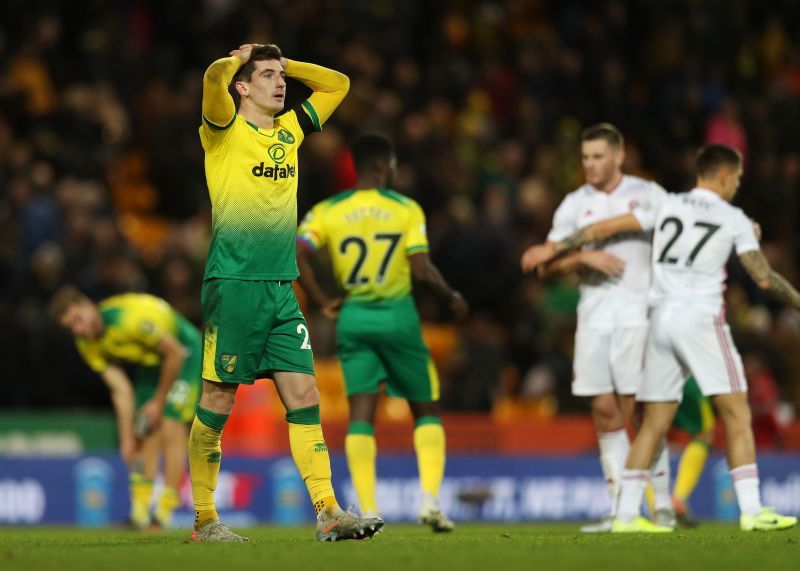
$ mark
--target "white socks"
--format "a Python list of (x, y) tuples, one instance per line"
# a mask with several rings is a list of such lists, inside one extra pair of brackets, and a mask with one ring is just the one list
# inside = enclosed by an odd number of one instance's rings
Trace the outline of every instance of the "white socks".
[(761, 502), (758, 469), (756, 464), (746, 464), (730, 470), (740, 510), (743, 515), (756, 516), (763, 510), (763, 506)]
[(622, 474), (622, 483), (620, 489), (617, 518), (626, 523), (630, 522), (640, 515), (640, 509), (645, 489), (650, 477), (650, 470), (625, 469)]
[(611, 516), (615, 516), (617, 512), (617, 506), (623, 469), (630, 449), (630, 441), (627, 432), (624, 428), (616, 431), (598, 434), (598, 439), (600, 454), (600, 460), (608, 491), (611, 502)]
[(654, 506), (655, 510), (666, 509), (671, 510), (672, 506), (670, 490), (670, 473), (669, 452), (666, 439), (664, 439), (651, 467), (650, 480), (654, 494)]

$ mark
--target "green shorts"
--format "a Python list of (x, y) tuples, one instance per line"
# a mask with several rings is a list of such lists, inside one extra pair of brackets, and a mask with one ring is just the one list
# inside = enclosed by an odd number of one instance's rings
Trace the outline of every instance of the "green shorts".
[(349, 301), (342, 307), (337, 324), (337, 350), (343, 369), (347, 394), (377, 394), (381, 382), (386, 382), (388, 393), (415, 402), (437, 401), (440, 395), (439, 378), (421, 334), (421, 325), (413, 298), (407, 297), (399, 300), (372, 302)]
[(685, 431), (693, 435), (705, 431), (713, 429), (715, 425), (715, 418), (713, 409), (707, 397), (703, 395), (695, 379), (692, 377), (684, 384), (683, 397), (673, 421), (673, 426), (677, 428)]
[(258, 378), (270, 377), (275, 372), (296, 372), (314, 375), (313, 355), (310, 343), (308, 326), (299, 306), (290, 281), (251, 281), (213, 278), (203, 282), (201, 295), (205, 325), (204, 334), (203, 379), (219, 382), (251, 384)]
[[(178, 420), (184, 422), (190, 422), (194, 417), (201, 393), (202, 381), (201, 375), (202, 363), (202, 338), (200, 332), (190, 323), (184, 319), (179, 322), (178, 332), (176, 336), (179, 342), (186, 348), (188, 353), (179, 375), (167, 396), (163, 417)], [(137, 367), (134, 379), (136, 409), (140, 407), (154, 396), (160, 377), (161, 369), (160, 365), (149, 367)]]

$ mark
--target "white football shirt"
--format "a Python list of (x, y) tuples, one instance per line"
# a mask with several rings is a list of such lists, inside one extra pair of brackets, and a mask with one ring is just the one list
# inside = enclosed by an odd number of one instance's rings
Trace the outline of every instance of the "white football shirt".
[(751, 220), (738, 208), (730, 204), (713, 191), (701, 188), (696, 188), (686, 193), (666, 195), (649, 207), (639, 207), (633, 211), (644, 230), (653, 230), (653, 284), (651, 290), (651, 302), (655, 305), (673, 301), (703, 306), (710, 311), (718, 312), (722, 309), (723, 295), (727, 273), (725, 267), (733, 249), (739, 254), (760, 249)]
[[(578, 314), (578, 326), (611, 330), (617, 327), (639, 327), (647, 324), (647, 295), (651, 279), (651, 232), (643, 232), (633, 234), (619, 235), (601, 244), (583, 246), (586, 249), (603, 250), (625, 261), (625, 270), (621, 276), (610, 278), (598, 272), (584, 272), (582, 276)], [(569, 236), (579, 229), (599, 221), (628, 213), (639, 207), (651, 208), (654, 202), (659, 202), (667, 193), (663, 188), (654, 182), (626, 175), (615, 189), (609, 193), (597, 190), (594, 186), (586, 184), (566, 196), (555, 213), (552, 228), (547, 237), (547, 241), (559, 241)]]

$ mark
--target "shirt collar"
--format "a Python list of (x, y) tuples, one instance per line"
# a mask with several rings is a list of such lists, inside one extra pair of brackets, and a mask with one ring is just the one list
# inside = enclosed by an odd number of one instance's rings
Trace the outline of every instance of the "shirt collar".
[(701, 187), (694, 187), (690, 192), (694, 193), (698, 193), (707, 198), (711, 198), (719, 200), (724, 201), (724, 200), (720, 195), (713, 191), (709, 189)]

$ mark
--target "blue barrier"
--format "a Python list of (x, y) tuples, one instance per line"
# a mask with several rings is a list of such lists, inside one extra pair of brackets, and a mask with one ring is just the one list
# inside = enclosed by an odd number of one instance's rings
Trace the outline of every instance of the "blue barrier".
[[(514, 521), (577, 520), (598, 518), (608, 510), (608, 499), (596, 456), (517, 457), (494, 455), (450, 455), (441, 494), (443, 507), (455, 520)], [(129, 511), (127, 469), (116, 454), (65, 459), (35, 459), (5, 458), (0, 461), (0, 524), (77, 524), (85, 526), (101, 526), (125, 521)], [(313, 512), (303, 484), (290, 458), (248, 458), (224, 457), (217, 492), (217, 508), (225, 519), (238, 527), (269, 522), (290, 525), (312, 521)], [(414, 455), (382, 455), (378, 462), (378, 502), (387, 521), (415, 520), (419, 499), (416, 462)], [(765, 454), (758, 458), (764, 502), (786, 513), (800, 515), (800, 457), (793, 455)], [(711, 458), (691, 502), (699, 518), (733, 519), (739, 515), (724, 458), (715, 454)], [(332, 467), (340, 503), (357, 504), (343, 455), (333, 455)], [(191, 488), (187, 476), (181, 486), (181, 505), (174, 522), (181, 527), (189, 527), (192, 517)]]

